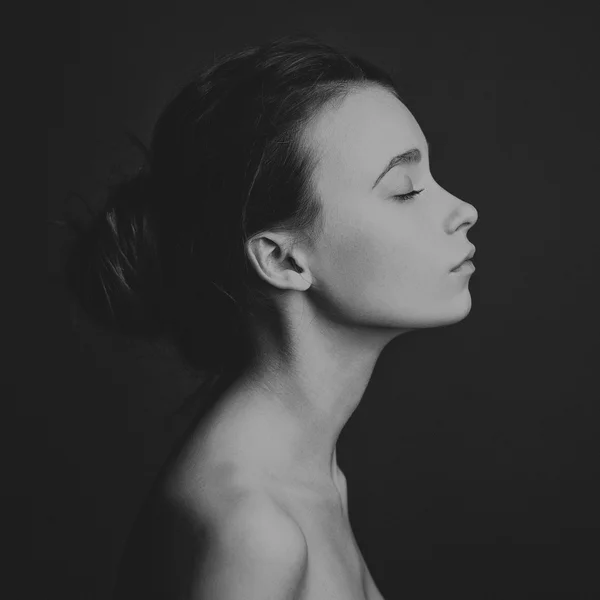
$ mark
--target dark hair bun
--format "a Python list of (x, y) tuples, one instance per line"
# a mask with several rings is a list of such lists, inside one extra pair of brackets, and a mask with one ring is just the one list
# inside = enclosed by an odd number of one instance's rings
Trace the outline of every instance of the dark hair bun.
[(69, 290), (74, 294), (85, 311), (100, 324), (123, 333), (144, 337), (155, 337), (164, 333), (164, 325), (160, 318), (160, 282), (156, 228), (151, 216), (149, 197), (152, 188), (148, 173), (141, 172), (132, 178), (111, 186), (106, 206), (96, 214), (88, 226), (79, 231), (70, 245), (66, 266), (66, 279)]

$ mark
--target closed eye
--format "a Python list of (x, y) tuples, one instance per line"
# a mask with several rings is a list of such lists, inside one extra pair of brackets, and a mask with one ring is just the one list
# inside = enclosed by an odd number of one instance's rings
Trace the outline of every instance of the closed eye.
[(423, 191), (424, 191), (424, 188), (420, 190), (414, 190), (410, 192), (403, 194), (399, 194), (392, 196), (395, 199), (400, 202), (404, 202), (409, 200), (413, 198), (419, 194)]

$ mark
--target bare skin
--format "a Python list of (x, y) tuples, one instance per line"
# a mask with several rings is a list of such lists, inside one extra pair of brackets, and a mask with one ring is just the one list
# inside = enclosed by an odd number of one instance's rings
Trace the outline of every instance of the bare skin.
[[(170, 463), (156, 483), (136, 526), (137, 533), (130, 538), (127, 561), (122, 564), (120, 585), (115, 600), (140, 596), (162, 598), (156, 590), (165, 589), (164, 598), (189, 598), (184, 581), (192, 587), (202, 578), (204, 531), (209, 531), (227, 505), (256, 502), (282, 509), (302, 530), (308, 546), (308, 574), (294, 594), (294, 600), (317, 600), (323, 598), (334, 600), (383, 600), (369, 571), (352, 531), (349, 517), (346, 479), (335, 459), (333, 477), (320, 479), (309, 471), (295, 471), (281, 459), (283, 447), (280, 440), (289, 433), (289, 424), (275, 415), (267, 418), (259, 402), (226, 394)], [(186, 560), (178, 567), (173, 566), (180, 556), (195, 557), (191, 564)], [(175, 554), (172, 549), (175, 544), (179, 548)], [(282, 437), (272, 435), (279, 431)]]
[[(337, 464), (335, 448), (332, 461), (332, 477), (321, 477), (312, 469), (293, 468), (300, 463), (290, 457), (288, 440), (294, 436), (293, 427), (283, 413), (267, 412), (269, 405), (260, 399), (230, 395), (213, 416), (207, 426), (210, 430), (197, 447), (194, 443), (182, 453), (179, 464), (172, 472), (174, 488), (185, 495), (195, 488), (194, 479), (198, 474), (198, 456), (206, 457), (202, 466), (209, 471), (217, 465), (227, 464), (233, 470), (214, 487), (231, 487), (240, 493), (265, 498), (282, 508), (301, 528), (308, 545), (309, 575), (297, 600), (309, 600), (323, 597), (362, 600), (382, 600), (369, 572), (353, 534), (349, 521), (346, 478)], [(211, 514), (210, 502), (200, 511), (204, 514)], [(198, 499), (198, 494), (192, 491), (191, 497)]]
[[(216, 407), (192, 433), (155, 490), (132, 547), (132, 564), (144, 565), (139, 578), (149, 571), (148, 548), (168, 548), (152, 561), (165, 583), (165, 598), (191, 598), (187, 591), (173, 592), (175, 585), (187, 585), (197, 574), (202, 554), (202, 531), (212, 527), (225, 506), (247, 502), (264, 502), (284, 512), (301, 529), (308, 551), (308, 566), (302, 585), (294, 592), (296, 600), (382, 600), (355, 540), (348, 516), (346, 481), (336, 461), (336, 445), (340, 432), (360, 402), (380, 353), (391, 340), (412, 330), (454, 324), (468, 315), (471, 305), (466, 276), (450, 272), (472, 248), (465, 235), (477, 219), (477, 210), (440, 187), (430, 173), (427, 141), (414, 117), (394, 95), (378, 87), (360, 88), (318, 115), (305, 131), (304, 142), (318, 152), (319, 160), (313, 182), (324, 207), (325, 228), (318, 240), (297, 240), (282, 232), (264, 232), (247, 241), (248, 260), (259, 276), (273, 287), (283, 339), (263, 323), (255, 322), (256, 363), (225, 392)], [(382, 175), (391, 158), (411, 150), (418, 160), (402, 161)], [(410, 201), (397, 196), (419, 191)], [(180, 566), (194, 558), (187, 570)]]

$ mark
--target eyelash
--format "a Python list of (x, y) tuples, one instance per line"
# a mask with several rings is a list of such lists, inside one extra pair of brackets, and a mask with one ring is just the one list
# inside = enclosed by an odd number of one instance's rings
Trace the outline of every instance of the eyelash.
[(413, 198), (419, 194), (423, 191), (424, 191), (424, 188), (420, 190), (414, 190), (408, 193), (404, 194), (398, 194), (393, 196), (394, 200), (395, 199), (399, 202), (405, 202)]

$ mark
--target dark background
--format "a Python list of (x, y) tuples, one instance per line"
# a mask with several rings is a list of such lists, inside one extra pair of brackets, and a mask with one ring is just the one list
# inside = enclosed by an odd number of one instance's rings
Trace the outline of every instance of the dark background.
[[(442, 10), (415, 3), (363, 3), (359, 6), (317, 4), (106, 1), (57, 6), (51, 26), (52, 85), (44, 94), (48, 99), (48, 219), (60, 219), (66, 196), (79, 193), (92, 205), (101, 201), (103, 186), (117, 167), (134, 167), (139, 156), (123, 135), (129, 129), (147, 143), (152, 124), (177, 87), (215, 55), (298, 30), (312, 31), (339, 48), (356, 52), (393, 72), (406, 101), (432, 144), (432, 172), (446, 189), (477, 206), (480, 218), (468, 237), (477, 246), (476, 273), (471, 277), (472, 313), (452, 327), (425, 330), (395, 339), (382, 354), (365, 395), (339, 439), (338, 460), (348, 479), (351, 523), (371, 572), (385, 598), (595, 598), (600, 594), (597, 573), (600, 537), (598, 386), (591, 358), (598, 347), (593, 313), (598, 304), (592, 285), (597, 229), (596, 33), (592, 17), (549, 6), (468, 10), (450, 4)], [(65, 598), (107, 599), (128, 531), (157, 470), (190, 418), (165, 419), (201, 381), (185, 372), (174, 356), (73, 321), (57, 279), (63, 230), (49, 223), (48, 372), (44, 393), (31, 399), (23, 409), (35, 467), (20, 490), (33, 506), (33, 560), (46, 571), (45, 588)]]

